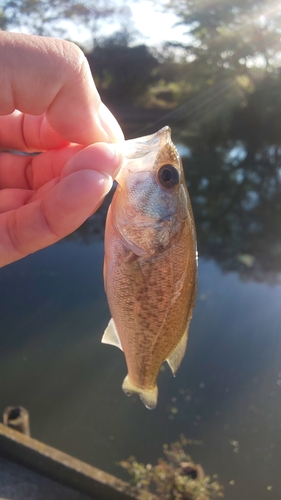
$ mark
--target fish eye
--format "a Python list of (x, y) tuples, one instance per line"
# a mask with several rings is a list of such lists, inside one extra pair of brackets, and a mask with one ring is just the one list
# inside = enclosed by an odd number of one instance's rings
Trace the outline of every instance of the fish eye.
[(179, 182), (180, 179), (178, 170), (177, 169), (174, 165), (170, 164), (164, 164), (158, 171), (158, 179), (160, 183), (163, 187), (167, 189), (171, 189), (175, 187)]

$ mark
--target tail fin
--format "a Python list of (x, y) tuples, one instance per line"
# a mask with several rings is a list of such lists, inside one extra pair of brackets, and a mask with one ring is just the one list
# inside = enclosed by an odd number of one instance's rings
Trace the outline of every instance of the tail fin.
[(133, 393), (138, 394), (141, 400), (148, 409), (153, 409), (156, 407), (157, 403), (158, 393), (158, 389), (156, 384), (154, 388), (150, 390), (141, 388), (136, 386), (130, 380), (129, 375), (127, 375), (123, 382), (122, 387), (123, 390), (127, 396), (131, 396)]

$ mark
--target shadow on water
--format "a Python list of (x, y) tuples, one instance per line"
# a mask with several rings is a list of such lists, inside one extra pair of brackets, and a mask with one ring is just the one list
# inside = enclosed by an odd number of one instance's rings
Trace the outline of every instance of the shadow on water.
[(0, 408), (15, 404), (26, 406), (31, 413), (31, 431), (33, 436), (115, 474), (123, 474), (115, 463), (133, 454), (141, 461), (152, 463), (161, 455), (162, 445), (177, 440), (180, 432), (199, 443), (188, 450), (195, 462), (200, 463), (208, 474), (216, 475), (225, 488), (227, 500), (246, 498), (277, 500), (280, 496), (281, 427), (280, 422), (281, 392), (281, 321), (280, 300), (281, 246), (280, 231), (281, 200), (280, 150), (268, 143), (250, 153), (245, 140), (213, 141), (211, 136), (202, 140), (191, 135), (183, 139), (180, 128), (173, 128), (173, 137), (183, 155), (184, 167), (195, 216), (199, 250), (199, 283), (198, 298), (191, 327), (187, 352), (176, 379), (165, 366), (159, 377), (159, 405), (154, 412), (147, 411), (137, 398), (127, 398), (120, 389), (126, 370), (123, 353), (119, 349), (99, 343), (109, 315), (102, 279), (104, 224), (110, 195), (97, 213), (72, 235), (55, 245), (1, 270), (0, 393)]

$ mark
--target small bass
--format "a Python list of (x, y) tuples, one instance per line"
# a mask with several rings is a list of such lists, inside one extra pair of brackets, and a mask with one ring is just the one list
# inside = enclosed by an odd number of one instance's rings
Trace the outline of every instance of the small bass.
[(197, 258), (195, 226), (189, 196), (187, 191), (180, 157), (172, 141), (170, 128), (166, 126), (153, 135), (126, 141), (119, 146), (126, 159), (117, 177), (118, 186), (109, 209), (106, 222), (104, 276), (105, 288), (112, 317), (102, 339), (103, 343), (114, 345), (122, 349), (125, 355), (128, 371), (122, 387), (127, 395), (138, 394), (147, 408), (152, 409), (156, 407), (158, 394), (156, 382), (162, 363), (166, 360), (175, 376), (185, 352), (188, 335), (188, 330), (195, 302), (197, 282)]

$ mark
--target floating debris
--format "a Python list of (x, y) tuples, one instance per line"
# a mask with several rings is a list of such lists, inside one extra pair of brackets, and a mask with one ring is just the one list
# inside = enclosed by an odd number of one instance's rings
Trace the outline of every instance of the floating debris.
[(238, 254), (236, 258), (237, 258), (238, 261), (247, 267), (249, 267), (249, 268), (253, 266), (255, 262), (255, 257), (249, 254)]
[(191, 442), (181, 435), (179, 441), (170, 445), (163, 445), (163, 451), (166, 459), (160, 458), (157, 465), (145, 464), (140, 463), (133, 457), (119, 463), (129, 474), (133, 476), (133, 481), (137, 489), (145, 491), (149, 494), (156, 493), (161, 500), (211, 500), (225, 497), (223, 496), (223, 488), (216, 479), (219, 476), (215, 475), (211, 478), (205, 475), (202, 466), (193, 462), (190, 456), (186, 454), (185, 447)]
[(230, 443), (233, 447), (233, 451), (234, 453), (238, 453), (239, 451), (239, 445), (238, 441), (232, 440), (231, 439)]
[(179, 410), (178, 409), (177, 407), (172, 407), (170, 410), (170, 411), (173, 415), (177, 414)]

